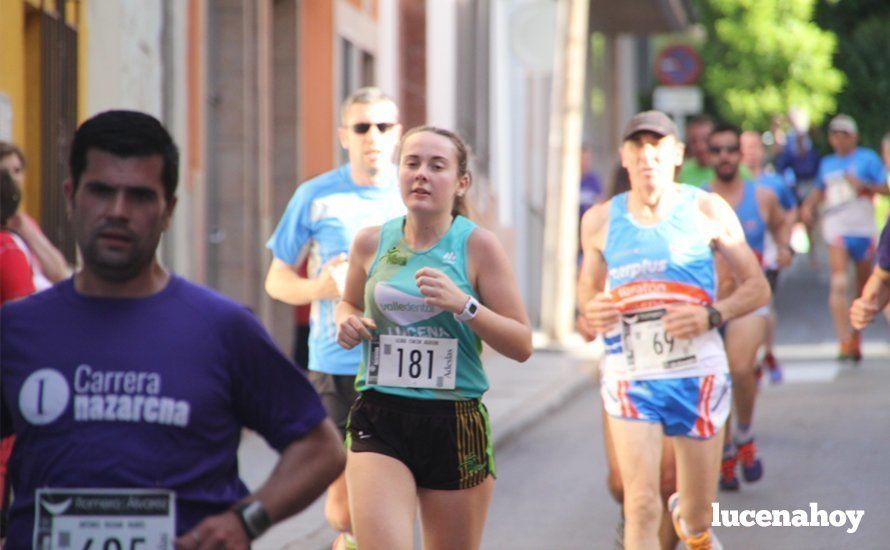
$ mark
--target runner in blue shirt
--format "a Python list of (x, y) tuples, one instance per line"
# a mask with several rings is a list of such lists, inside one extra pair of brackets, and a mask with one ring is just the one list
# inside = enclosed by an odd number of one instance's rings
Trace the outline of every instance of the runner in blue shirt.
[[(724, 339), (732, 377), (735, 427), (728, 421), (721, 472), (720, 487), (725, 490), (737, 490), (740, 484), (735, 474), (736, 464), (741, 461), (741, 470), (746, 481), (753, 482), (762, 478), (763, 466), (759, 457), (752, 427), (757, 393), (756, 355), (766, 336), (770, 307), (765, 306), (749, 314), (733, 320), (724, 326)], [(790, 229), (775, 193), (741, 176), (740, 130), (733, 125), (721, 124), (716, 127), (709, 138), (709, 145), (716, 176), (710, 188), (732, 206), (742, 226), (748, 244), (762, 264), (766, 234), (771, 233), (776, 244), (778, 267), (787, 267), (791, 259), (789, 240)], [(720, 277), (720, 296), (734, 289), (735, 282), (732, 277)]]
[[(346, 256), (357, 232), (362, 228), (380, 224), (405, 212), (397, 184), (394, 157), (401, 131), (396, 104), (378, 88), (360, 88), (345, 100), (341, 108), (342, 126), (338, 131), (339, 143), (348, 152), (349, 163), (311, 179), (298, 187), (274, 233), (266, 244), (273, 254), (266, 281), (266, 290), (271, 297), (292, 305), (311, 304), (309, 347), (309, 377), (329, 413), (345, 440), (348, 412), (356, 397), (354, 382), (360, 359), (359, 350), (345, 350), (336, 343), (336, 325), (333, 318), (334, 307), (342, 292), (347, 267)], [(332, 527), (341, 533), (334, 545), (334, 550), (353, 548), (345, 479), (341, 476), (330, 486), (324, 512)], [(300, 277), (296, 268), (308, 254), (308, 278)]]
[[(66, 539), (72, 547), (163, 548), (245, 548), (269, 526), (307, 507), (341, 471), (345, 460), (336, 432), (306, 378), (277, 348), (247, 308), (171, 274), (156, 260), (156, 249), (171, 220), (176, 202), (178, 150), (164, 127), (150, 115), (129, 111), (108, 111), (85, 121), (73, 136), (70, 161), (71, 178), (63, 184), (67, 206), (84, 266), (72, 277), (43, 292), (0, 309), (0, 360), (3, 370), (1, 432), (18, 436), (9, 467), (14, 497), (5, 549), (46, 548)], [(252, 495), (238, 476), (237, 451), (243, 426), (259, 432), (282, 456), (268, 480)]]
[[(859, 332), (850, 326), (848, 315), (850, 303), (847, 289), (861, 289), (872, 271), (877, 231), (873, 199), (875, 195), (890, 195), (890, 189), (887, 185), (887, 171), (876, 151), (858, 146), (858, 129), (855, 120), (846, 115), (836, 115), (829, 124), (829, 141), (835, 153), (823, 158), (820, 164), (815, 189), (801, 209), (802, 218), (812, 218), (818, 205), (823, 207), (822, 218), (823, 234), (828, 247), (828, 257), (831, 279), (828, 303), (833, 320), (839, 347), (838, 359), (858, 362), (862, 358)], [(850, 262), (855, 266), (855, 281), (849, 281), (847, 273)]]
[[(747, 131), (740, 134), (741, 162), (752, 173), (754, 184), (773, 190), (784, 213), (785, 226), (783, 230), (790, 239), (791, 230), (797, 218), (797, 201), (792, 187), (778, 174), (766, 171), (764, 167), (766, 150), (759, 132)], [(757, 368), (758, 379), (766, 369), (772, 383), (779, 383), (782, 379), (782, 370), (773, 352), (773, 345), (776, 322), (776, 309), (771, 306), (768, 318), (762, 363)], [(763, 265), (765, 274), (770, 285), (774, 301), (778, 288), (778, 281), (780, 270), (778, 260), (779, 252), (771, 233), (766, 233), (764, 240)], [(793, 252), (789, 245), (788, 251)]]
[[(683, 150), (674, 123), (662, 112), (648, 111), (636, 114), (625, 128), (620, 155), (631, 181), (631, 190), (593, 208), (585, 215), (582, 227), (584, 255), (580, 276), (591, 282), (579, 287), (579, 302), (594, 329), (602, 335), (605, 348), (601, 393), (607, 411), (619, 470), (624, 477), (625, 546), (635, 548), (655, 548), (658, 544), (657, 532), (661, 511), (659, 492), (662, 439), (669, 436), (675, 448), (678, 492), (667, 502), (678, 535), (689, 548), (719, 547), (711, 530), (711, 504), (716, 496), (720, 451), (732, 393), (726, 354), (718, 329), (722, 324), (768, 303), (769, 288), (745, 238), (741, 225), (727, 202), (715, 194), (674, 181), (676, 167), (682, 162)], [(723, 258), (739, 285), (728, 295), (718, 296), (715, 258)]]

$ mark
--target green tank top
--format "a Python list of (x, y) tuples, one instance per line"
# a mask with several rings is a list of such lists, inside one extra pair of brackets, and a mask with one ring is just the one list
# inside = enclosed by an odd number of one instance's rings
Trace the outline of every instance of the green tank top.
[[(375, 321), (377, 329), (371, 342), (363, 341), (363, 353), (356, 381), (356, 390), (361, 391), (372, 389), (384, 393), (418, 399), (465, 400), (480, 397), (489, 387), (480, 357), (482, 347), (481, 340), (466, 324), (456, 320), (451, 312), (425, 304), (415, 281), (415, 274), (420, 268), (431, 267), (442, 271), (464, 292), (479, 299), (467, 276), (466, 256), (467, 240), (477, 225), (463, 216), (457, 216), (449, 229), (436, 245), (426, 250), (413, 250), (405, 243), (403, 230), (405, 216), (390, 220), (382, 226), (376, 255), (370, 267), (365, 288), (365, 316)], [(397, 372), (399, 385), (387, 384)]]

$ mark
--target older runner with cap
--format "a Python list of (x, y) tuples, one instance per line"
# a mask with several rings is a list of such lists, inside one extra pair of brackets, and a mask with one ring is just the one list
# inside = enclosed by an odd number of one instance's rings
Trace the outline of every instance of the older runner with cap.
[[(661, 112), (649, 111), (634, 115), (624, 132), (620, 155), (631, 181), (631, 190), (589, 210), (582, 223), (584, 254), (582, 273), (592, 278), (594, 294), (586, 303), (585, 314), (595, 330), (603, 335), (606, 349), (601, 388), (624, 485), (625, 545), (635, 548), (656, 548), (661, 506), (659, 495), (659, 466), (663, 436), (672, 437), (675, 448), (678, 492), (669, 501), (677, 535), (691, 548), (720, 547), (710, 530), (711, 503), (716, 496), (723, 427), (729, 411), (731, 388), (726, 355), (717, 329), (724, 321), (743, 315), (769, 302), (769, 288), (732, 208), (718, 196), (674, 181), (675, 168), (682, 162), (684, 149), (673, 122)], [(721, 255), (740, 284), (731, 294), (717, 301), (716, 291), (715, 254)]]
[(851, 327), (848, 317), (850, 302), (848, 298), (849, 283), (847, 273), (848, 263), (853, 262), (856, 275), (856, 295), (860, 294), (872, 269), (875, 239), (877, 234), (873, 198), (875, 194), (890, 195), (890, 188), (886, 185), (887, 171), (876, 152), (870, 149), (858, 146), (858, 131), (856, 123), (850, 116), (840, 114), (833, 118), (829, 125), (829, 142), (835, 153), (822, 158), (816, 181), (816, 190), (810, 194), (802, 209), (801, 215), (805, 220), (813, 218), (816, 206), (824, 203), (823, 232), (828, 248), (828, 257), (831, 276), (828, 302), (839, 344), (838, 359), (856, 361), (862, 358), (858, 331)]

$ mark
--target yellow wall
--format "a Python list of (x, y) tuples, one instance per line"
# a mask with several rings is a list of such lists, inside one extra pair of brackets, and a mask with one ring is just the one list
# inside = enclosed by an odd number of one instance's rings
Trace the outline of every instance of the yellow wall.
[(78, 114), (77, 119), (79, 124), (85, 120), (87, 113), (87, 76), (88, 66), (87, 51), (88, 53), (87, 44), (88, 31), (87, 24), (87, 2), (90, 0), (81, 0), (78, 5), (80, 11), (77, 15), (77, 32), (78, 39), (77, 54), (78, 58), (77, 67), (77, 98)]
[(41, 43), (40, 39), (41, 23), (39, 13), (32, 11), (25, 14), (24, 31), (25, 51), (23, 57), (25, 69), (25, 92), (24, 139), (21, 143), (28, 161), (25, 183), (25, 210), (39, 221), (40, 211), (41, 153), (42, 121), (41, 96)]
[(25, 139), (25, 90), (24, 47), (24, 5), (21, 0), (0, 0), (0, 30), (0, 92), (9, 97), (12, 104), (13, 116), (13, 141), (19, 144), (23, 144)]
[[(24, 209), (33, 217), (40, 219), (41, 145), (41, 79), (40, 0), (0, 0), (0, 77), (0, 92), (9, 97), (12, 105), (12, 140), (23, 149), (27, 160), (27, 167)], [(77, 4), (69, 1), (67, 19), (78, 24), (78, 84), (77, 119), (82, 122), (86, 113), (86, 38), (85, 27), (86, 3), (90, 0), (83, 0)], [(44, 8), (51, 12), (55, 3), (44, 3)]]

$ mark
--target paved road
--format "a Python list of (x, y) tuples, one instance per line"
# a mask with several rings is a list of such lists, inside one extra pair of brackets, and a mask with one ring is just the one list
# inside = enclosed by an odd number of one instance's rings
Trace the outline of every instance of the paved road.
[[(805, 259), (800, 257), (781, 283), (777, 301), (780, 318), (778, 335), (779, 355), (785, 366), (786, 382), (778, 386), (764, 386), (754, 422), (765, 465), (765, 479), (754, 485), (744, 485), (739, 493), (719, 496), (723, 509), (806, 509), (815, 501), (822, 510), (862, 509), (866, 512), (858, 532), (850, 535), (835, 527), (802, 528), (722, 527), (717, 531), (728, 548), (890, 548), (890, 475), (886, 463), (890, 450), (890, 330), (882, 318), (865, 332), (867, 359), (858, 368), (833, 362), (836, 346), (826, 304), (827, 272), (811, 270)], [(511, 434), (497, 451), (498, 480), (483, 543), (484, 549), (572, 549), (611, 548), (619, 512), (607, 493), (598, 396), (591, 380), (558, 409), (548, 411), (539, 421)], [(580, 373), (567, 365), (574, 360), (559, 354), (537, 352), (535, 364), (522, 366), (526, 373), (521, 378), (508, 364), (491, 392), (489, 405), (494, 409), (518, 400), (519, 391), (510, 384), (530, 384), (548, 391), (553, 379)], [(288, 540), (287, 548), (328, 548), (334, 533), (323, 524), (320, 501), (288, 526), (281, 525), (259, 542), (258, 548), (282, 548), (281, 540)], [(248, 483), (258, 483), (264, 476), (262, 470), (250, 472)], [(257, 456), (244, 454), (242, 466), (262, 461)], [(529, 408), (523, 400), (521, 410)]]
[[(755, 485), (743, 485), (739, 493), (718, 496), (723, 509), (809, 509), (809, 502), (816, 502), (822, 510), (861, 509), (866, 513), (856, 534), (848, 534), (836, 527), (802, 528), (720, 527), (717, 531), (727, 548), (887, 548), (890, 537), (890, 477), (886, 464), (890, 443), (886, 435), (890, 426), (890, 372), (885, 361), (870, 360), (857, 367), (839, 367), (832, 362), (804, 361), (787, 365), (788, 383), (764, 389), (757, 413), (757, 432), (765, 467), (765, 477)], [(554, 413), (502, 448), (498, 458), (499, 477), (483, 544), (484, 549), (572, 549), (611, 548), (619, 507), (609, 498), (605, 483), (605, 462), (602, 448), (598, 394), (591, 386), (560, 411)]]
[[(786, 382), (777, 386), (764, 385), (754, 423), (765, 466), (765, 477), (755, 485), (743, 485), (739, 493), (718, 495), (721, 508), (732, 510), (809, 509), (812, 501), (822, 510), (865, 510), (858, 532), (849, 535), (840, 527), (720, 527), (717, 532), (727, 548), (890, 548), (890, 472), (886, 464), (890, 448), (890, 330), (882, 318), (865, 332), (867, 359), (858, 366), (836, 363), (832, 327), (825, 302), (828, 278), (824, 272), (812, 272), (805, 262), (798, 261), (785, 279), (778, 295), (780, 355), (785, 355)], [(484, 549), (551, 549), (612, 548), (619, 507), (607, 495), (601, 435), (600, 399), (592, 385), (563, 409), (549, 415), (502, 449), (498, 457), (499, 477), (484, 541)]]

